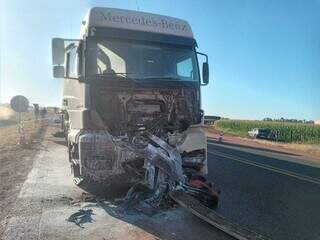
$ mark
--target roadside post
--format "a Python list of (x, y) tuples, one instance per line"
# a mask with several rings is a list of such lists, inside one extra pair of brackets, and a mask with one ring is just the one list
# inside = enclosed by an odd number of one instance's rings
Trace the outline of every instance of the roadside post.
[(223, 141), (224, 132), (223, 134), (222, 130), (219, 135), (218, 141), (221, 142)]
[(39, 118), (40, 112), (39, 108), (39, 104), (33, 104), (34, 108), (35, 119), (38, 120)]
[(21, 117), (21, 113), (27, 111), (29, 106), (29, 102), (27, 98), (21, 95), (16, 95), (18, 96), (13, 97), (10, 102), (10, 105), (13, 110), (18, 113), (18, 118), (19, 122), (18, 127), (19, 137), (17, 145), (22, 145), (22, 146), (27, 144), (26, 137), (25, 139), (25, 134), (23, 124)]

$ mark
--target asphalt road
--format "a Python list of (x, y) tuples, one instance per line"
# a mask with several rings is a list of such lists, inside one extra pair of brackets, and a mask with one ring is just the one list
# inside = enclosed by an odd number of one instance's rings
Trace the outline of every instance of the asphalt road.
[(273, 239), (285, 240), (320, 239), (320, 168), (304, 165), (296, 163), (300, 156), (291, 153), (251, 147), (244, 147), (240, 145), (208, 141), (208, 160), (209, 164), (210, 180), (214, 181), (217, 187), (221, 189), (221, 197), (220, 204), (217, 210), (220, 214), (234, 222), (236, 222), (243, 226), (260, 233)]
[[(184, 210), (179, 208), (159, 213), (151, 217), (141, 214), (124, 212), (109, 202), (105, 201), (91, 202), (83, 199), (83, 191), (73, 184), (68, 164), (66, 148), (63, 144), (63, 140), (58, 138), (49, 138), (43, 145), (43, 149), (35, 160), (33, 168), (22, 188), (2, 239), (142, 239), (217, 239), (226, 240), (232, 238)], [(320, 173), (320, 169), (295, 163), (297, 156), (291, 154), (214, 142), (209, 140), (208, 147), (209, 179), (214, 182), (221, 191), (221, 198), (217, 211), (223, 216), (233, 222), (274, 239), (289, 240), (299, 239), (320, 239)], [(86, 210), (80, 220), (80, 227), (71, 221), (66, 221), (74, 214), (79, 213), (79, 209)]]

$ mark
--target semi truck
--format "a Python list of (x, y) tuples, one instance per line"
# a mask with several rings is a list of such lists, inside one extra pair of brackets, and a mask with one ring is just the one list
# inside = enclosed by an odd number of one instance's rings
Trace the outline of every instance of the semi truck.
[[(62, 109), (63, 113), (63, 125), (68, 145), (69, 159), (74, 181), (77, 185), (86, 180), (102, 183), (106, 185), (115, 186), (119, 183), (134, 183), (142, 179), (150, 189), (157, 189), (163, 183), (175, 186), (179, 183), (183, 184), (193, 178), (206, 184), (204, 176), (208, 173), (207, 162), (207, 138), (202, 128), (204, 112), (201, 108), (201, 87), (209, 83), (209, 71), (208, 56), (197, 51), (197, 44), (189, 24), (182, 19), (135, 11), (96, 7), (89, 10), (82, 22), (79, 39), (53, 38), (52, 43), (53, 77), (64, 78)], [(203, 59), (202, 68), (200, 72), (198, 58)]]
[[(96, 7), (89, 10), (82, 22), (79, 39), (53, 38), (52, 43), (53, 77), (64, 78), (62, 117), (62, 125), (68, 145), (69, 160), (74, 182), (80, 186), (85, 182), (101, 184), (111, 191), (121, 185), (132, 186), (126, 195), (125, 200), (133, 199), (137, 203), (142, 203), (138, 209), (146, 209), (146, 206), (157, 207), (163, 199), (171, 199), (205, 221), (237, 239), (265, 239), (263, 236), (231, 223), (212, 209), (218, 204), (219, 194), (214, 185), (206, 180), (205, 176), (208, 172), (207, 161), (207, 141), (205, 133), (202, 128), (204, 123), (204, 113), (201, 107), (201, 87), (209, 84), (209, 71), (208, 56), (197, 51), (197, 44), (190, 26), (186, 21), (171, 17), (135, 11)], [(199, 58), (203, 59), (201, 72), (199, 65)], [(141, 192), (146, 192), (145, 199), (141, 199)]]

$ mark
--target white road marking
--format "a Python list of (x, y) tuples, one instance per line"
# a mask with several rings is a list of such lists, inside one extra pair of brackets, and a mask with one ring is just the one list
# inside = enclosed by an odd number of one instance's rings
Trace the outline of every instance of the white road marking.
[[(272, 156), (287, 162), (301, 164), (312, 167), (320, 169), (320, 164), (318, 163), (313, 162), (305, 160), (304, 160), (300, 157), (294, 156), (290, 156), (290, 159), (289, 159), (284, 155), (285, 153), (278, 152), (280, 153), (278, 153), (268, 152), (268, 155)], [(243, 145), (238, 147), (234, 146), (224, 145), (219, 144), (221, 143), (213, 142), (209, 139), (210, 140), (206, 143), (209, 145), (222, 147), (232, 149), (239, 150), (245, 152), (251, 153), (262, 156), (265, 156), (265, 153), (267, 149), (262, 149), (252, 150), (245, 147), (247, 146)]]
[(320, 179), (300, 174), (290, 171), (278, 168), (265, 164), (259, 163), (241, 158), (230, 155), (223, 153), (215, 151), (216, 152), (210, 151), (208, 151), (208, 153), (227, 158), (245, 164), (257, 167), (274, 172), (288, 176), (304, 181), (320, 185)]

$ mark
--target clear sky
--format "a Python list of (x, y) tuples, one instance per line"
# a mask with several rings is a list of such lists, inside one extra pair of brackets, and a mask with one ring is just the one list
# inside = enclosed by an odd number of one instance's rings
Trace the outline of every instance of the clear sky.
[(0, 0), (0, 47), (1, 65), (0, 102), (8, 102), (13, 95), (20, 94), (24, 95), (32, 101), (45, 105), (60, 106), (62, 95), (62, 79), (52, 79), (51, 62), (51, 37), (78, 38), (81, 21), (89, 7), (102, 6), (138, 10), (183, 18), (190, 23), (199, 46), (198, 50), (209, 54), (210, 70), (210, 85), (202, 88), (203, 109), (208, 114), (244, 119), (260, 119), (266, 117), (279, 118), (320, 119), (320, 0), (249, 0), (188, 0), (114, 0), (110, 1), (78, 0)]

